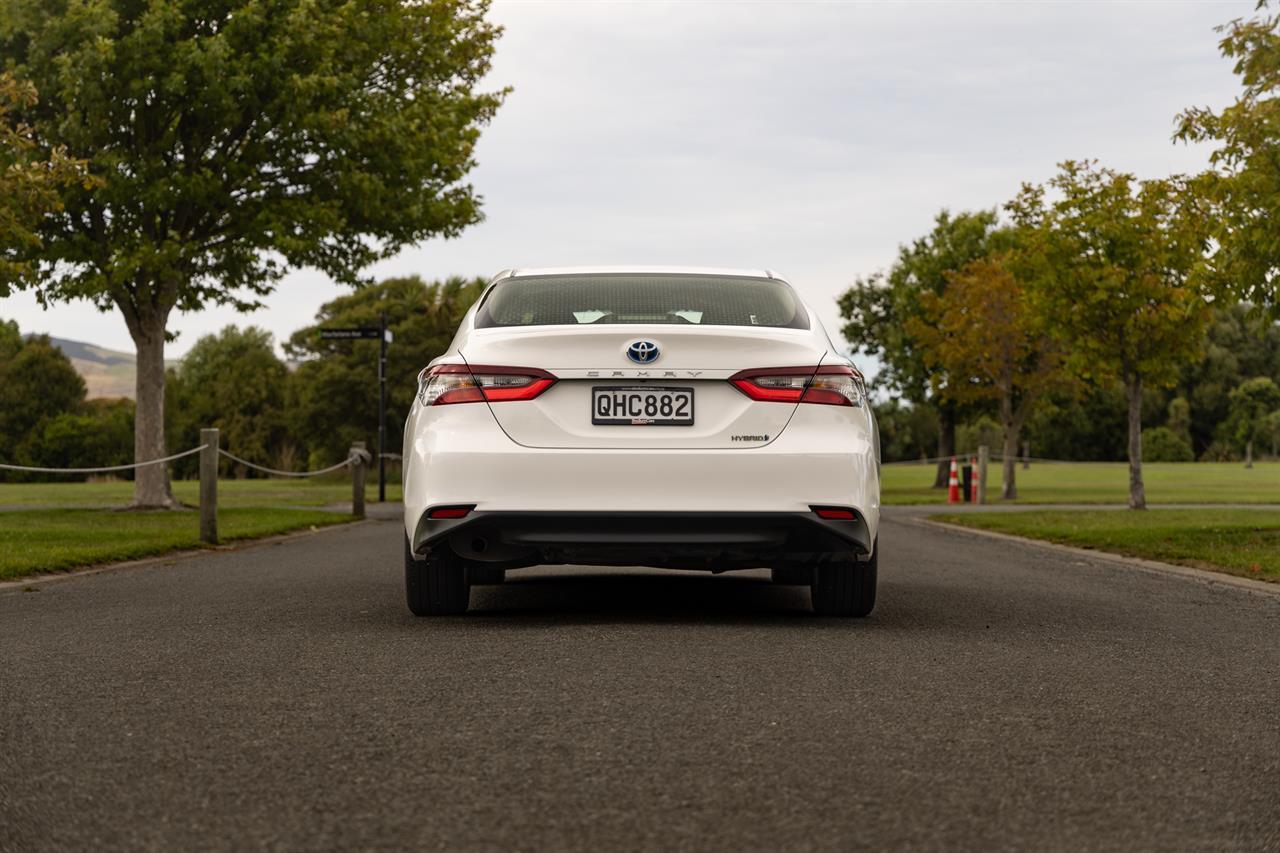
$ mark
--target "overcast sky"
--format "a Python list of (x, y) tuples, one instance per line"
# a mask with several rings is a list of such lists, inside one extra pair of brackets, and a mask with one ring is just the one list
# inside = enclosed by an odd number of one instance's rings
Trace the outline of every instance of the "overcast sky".
[[(491, 79), (515, 90), (481, 139), (472, 181), (484, 198), (486, 220), (452, 241), (429, 241), (376, 267), (374, 274), (489, 275), (508, 266), (663, 263), (772, 268), (791, 279), (837, 335), (836, 297), (853, 278), (890, 264), (898, 245), (927, 231), (936, 212), (1001, 205), (1026, 181), (1045, 181), (1063, 158), (1098, 158), (1106, 165), (1150, 177), (1203, 168), (1207, 151), (1170, 143), (1175, 114), (1188, 105), (1225, 105), (1239, 89), (1219, 51), (1214, 25), (1252, 13), (1253, 0), (1212, 2), (866, 3), (840, 2), (525, 2), (496, 2), (491, 17), (504, 26)], [(260, 325), (281, 339), (310, 320), (321, 303), (345, 292), (320, 273), (303, 269), (288, 275), (263, 310), (247, 315), (221, 309), (174, 316), (170, 355), (182, 355), (198, 337), (230, 323)], [(21, 328), (132, 351), (132, 343), (118, 314), (101, 315), (82, 302), (42, 311), (29, 294), (0, 300), (0, 317), (18, 320)]]

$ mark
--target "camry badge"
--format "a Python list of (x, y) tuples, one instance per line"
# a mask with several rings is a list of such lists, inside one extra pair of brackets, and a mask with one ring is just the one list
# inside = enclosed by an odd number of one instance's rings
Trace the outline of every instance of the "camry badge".
[(648, 364), (653, 362), (658, 358), (660, 351), (657, 345), (653, 342), (645, 340), (638, 340), (630, 344), (627, 348), (626, 352), (628, 357), (634, 362), (641, 364)]

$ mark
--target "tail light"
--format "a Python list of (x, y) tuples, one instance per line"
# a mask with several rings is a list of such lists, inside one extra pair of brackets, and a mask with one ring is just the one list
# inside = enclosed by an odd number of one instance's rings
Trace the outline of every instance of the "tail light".
[(742, 371), (729, 378), (732, 384), (753, 400), (773, 402), (807, 403), (861, 407), (865, 396), (865, 387), (860, 373), (845, 364), (818, 367), (776, 368)]
[(509, 401), (532, 400), (544, 392), (555, 383), (556, 377), (549, 372), (535, 368), (484, 366), (470, 366), (463, 364), (444, 364), (426, 369), (419, 376), (419, 397), (423, 405), (428, 406), (487, 401), (491, 403)]

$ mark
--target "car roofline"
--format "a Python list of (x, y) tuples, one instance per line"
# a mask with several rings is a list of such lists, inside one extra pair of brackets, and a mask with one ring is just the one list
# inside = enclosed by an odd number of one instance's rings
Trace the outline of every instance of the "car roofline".
[(624, 275), (695, 275), (768, 279), (790, 284), (786, 279), (770, 269), (757, 269), (687, 266), (643, 265), (608, 265), (604, 266), (580, 266), (525, 268), (512, 268), (501, 271), (489, 281), (491, 285), (501, 280), (553, 276)]

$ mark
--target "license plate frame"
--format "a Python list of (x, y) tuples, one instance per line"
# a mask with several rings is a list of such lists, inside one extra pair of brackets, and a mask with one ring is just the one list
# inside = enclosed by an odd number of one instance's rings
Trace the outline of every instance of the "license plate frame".
[[(695, 407), (694, 388), (689, 386), (640, 385), (636, 386), (593, 386), (591, 390), (591, 416), (593, 425), (612, 426), (664, 426), (685, 427), (694, 425)], [(675, 398), (682, 397), (688, 400), (688, 413), (685, 417), (661, 416), (661, 403), (654, 404), (656, 411), (652, 416), (645, 413), (646, 405), (644, 398), (649, 395), (660, 398), (665, 393)], [(615, 396), (611, 403), (616, 403), (616, 395), (628, 396), (626, 403), (628, 412), (632, 409), (630, 396), (640, 396), (639, 416), (616, 416), (616, 405), (610, 405), (608, 414), (602, 415), (598, 400), (605, 394)], [(673, 408), (678, 409), (677, 405), (673, 403)]]

